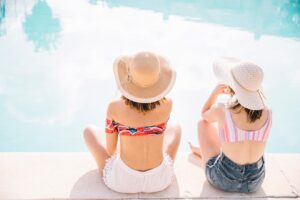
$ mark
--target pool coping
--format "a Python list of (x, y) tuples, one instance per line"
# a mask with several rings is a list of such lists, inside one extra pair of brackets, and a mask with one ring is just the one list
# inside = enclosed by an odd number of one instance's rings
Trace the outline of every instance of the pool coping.
[(239, 193), (228, 193), (220, 191), (214, 188), (206, 181), (204, 172), (199, 165), (199, 160), (194, 155), (186, 153), (180, 153), (175, 162), (175, 172), (176, 176), (172, 184), (164, 191), (149, 194), (145, 193), (131, 194), (123, 194), (112, 191), (105, 186), (99, 174), (95, 163), (91, 155), (87, 152), (77, 153), (48, 153), (34, 152), (32, 153), (20, 152), (18, 153), (0, 153), (0, 199), (135, 199), (139, 198), (162, 199), (236, 199), (244, 198), (255, 199), (300, 199), (300, 175), (299, 171), (300, 167), (300, 154), (266, 154), (266, 177), (261, 189), (254, 193), (249, 194)]

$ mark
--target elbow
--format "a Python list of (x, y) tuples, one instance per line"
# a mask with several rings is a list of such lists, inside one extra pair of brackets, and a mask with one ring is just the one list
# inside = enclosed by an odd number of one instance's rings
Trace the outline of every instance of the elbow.
[(201, 116), (200, 120), (203, 121), (210, 123), (211, 121), (208, 117), (208, 116), (204, 114), (206, 113), (202, 113)]
[(204, 112), (202, 112), (201, 111), (200, 120), (203, 120), (204, 118)]
[(207, 121), (206, 118), (206, 112), (204, 111), (202, 112), (201, 113), (200, 120), (204, 120)]

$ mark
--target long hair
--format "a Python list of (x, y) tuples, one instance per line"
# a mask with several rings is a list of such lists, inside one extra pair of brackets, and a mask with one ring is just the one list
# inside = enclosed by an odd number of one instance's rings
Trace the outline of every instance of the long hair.
[[(252, 110), (244, 107), (237, 101), (239, 100), (235, 100), (235, 101), (230, 103), (229, 106), (230, 109), (240, 112), (242, 109), (245, 110), (246, 114), (247, 114), (247, 118), (248, 122), (253, 123), (257, 120), (261, 118), (263, 110)], [(228, 87), (230, 88), (231, 97), (232, 95), (232, 98), (235, 93), (232, 88)]]
[(122, 96), (122, 98), (125, 102), (125, 104), (141, 112), (145, 113), (149, 111), (154, 110), (156, 107), (161, 105), (161, 103), (167, 99), (163, 98), (160, 100), (154, 102), (148, 103), (140, 103), (130, 100), (124, 96)]

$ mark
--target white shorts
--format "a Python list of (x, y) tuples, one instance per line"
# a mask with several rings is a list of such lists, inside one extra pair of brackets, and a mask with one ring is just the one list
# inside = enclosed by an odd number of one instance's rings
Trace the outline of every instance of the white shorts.
[(106, 160), (106, 163), (103, 170), (103, 179), (105, 184), (111, 189), (118, 192), (125, 193), (136, 193), (143, 192), (147, 193), (156, 192), (160, 191), (166, 188), (171, 184), (173, 177), (174, 173), (173, 166), (173, 162), (169, 155), (165, 154), (163, 161), (160, 165), (150, 170), (143, 172), (132, 169), (125, 164), (121, 159), (119, 153)]

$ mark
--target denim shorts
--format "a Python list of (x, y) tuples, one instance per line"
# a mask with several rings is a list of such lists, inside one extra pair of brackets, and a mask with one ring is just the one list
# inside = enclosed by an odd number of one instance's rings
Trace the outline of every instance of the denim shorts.
[(252, 164), (240, 165), (231, 160), (222, 152), (219, 155), (212, 158), (207, 162), (205, 171), (208, 182), (215, 187), (224, 191), (233, 192), (243, 192), (245, 193), (254, 192), (259, 189), (264, 179), (265, 175), (265, 164), (263, 156), (258, 162)]

